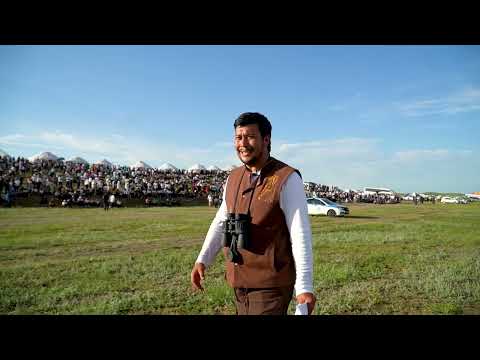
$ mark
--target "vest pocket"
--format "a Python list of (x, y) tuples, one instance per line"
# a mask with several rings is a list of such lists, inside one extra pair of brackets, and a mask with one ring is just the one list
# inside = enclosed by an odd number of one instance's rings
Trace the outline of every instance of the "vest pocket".
[(276, 273), (276, 270), (274, 266), (274, 248), (275, 247), (271, 246), (265, 250), (264, 253), (260, 255), (244, 249), (239, 250), (242, 258), (242, 264), (251, 271), (261, 271), (261, 277), (267, 277), (267, 278)]
[(250, 252), (259, 255), (264, 255), (268, 248), (273, 244), (274, 240), (274, 233), (271, 227), (267, 227), (256, 224), (251, 224), (250, 229), (250, 246), (246, 249)]
[(251, 224), (251, 240), (249, 248), (240, 250), (243, 260), (243, 262), (246, 266), (258, 269), (262, 269), (262, 271), (267, 272), (274, 275), (276, 272), (274, 261), (275, 255), (275, 237), (276, 235), (272, 227), (266, 226), (261, 226), (257, 224)]

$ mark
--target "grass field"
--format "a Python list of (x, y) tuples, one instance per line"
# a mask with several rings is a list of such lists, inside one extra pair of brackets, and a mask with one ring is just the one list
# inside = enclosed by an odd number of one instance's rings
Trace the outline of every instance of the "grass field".
[[(233, 295), (223, 279), (223, 259), (220, 253), (215, 264), (206, 271), (205, 292), (192, 292), (190, 282), (190, 272), (216, 210), (200, 206), (172, 208), (132, 208), (114, 209), (106, 213), (101, 209), (0, 208), (0, 314), (234, 314)], [(314, 285), (318, 300), (315, 314), (480, 314), (480, 202), (466, 205), (444, 204), (414, 206), (410, 204), (386, 205), (350, 204), (351, 216), (343, 218), (311, 217), (314, 254)]]

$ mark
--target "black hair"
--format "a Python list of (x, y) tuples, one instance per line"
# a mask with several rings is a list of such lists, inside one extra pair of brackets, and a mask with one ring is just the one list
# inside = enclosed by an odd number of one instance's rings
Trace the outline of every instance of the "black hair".
[(268, 151), (271, 152), (271, 133), (272, 127), (270, 122), (264, 115), (257, 112), (244, 112), (235, 120), (234, 125), (235, 130), (239, 126), (244, 126), (253, 124), (257, 124), (261, 135), (263, 138), (268, 135), (270, 137), (270, 141), (268, 145)]

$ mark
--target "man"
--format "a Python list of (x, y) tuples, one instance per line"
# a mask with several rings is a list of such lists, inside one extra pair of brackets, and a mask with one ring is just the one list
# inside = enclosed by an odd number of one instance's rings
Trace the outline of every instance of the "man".
[[(234, 143), (237, 154), (244, 165), (233, 169), (227, 180), (223, 196), (223, 201), (210, 227), (199, 255), (191, 273), (191, 281), (194, 289), (204, 290), (200, 282), (205, 279), (205, 270), (213, 261), (216, 255), (222, 248), (226, 259), (226, 281), (234, 289), (236, 309), (236, 314), (286, 314), (295, 289), (297, 303), (306, 303), (310, 315), (314, 309), (316, 298), (313, 293), (312, 272), (313, 263), (312, 256), (311, 231), (307, 210), (303, 181), (296, 170), (270, 156), (271, 144), (271, 125), (266, 117), (258, 113), (244, 113), (237, 118), (234, 124), (235, 134)], [(241, 244), (240, 237), (232, 235), (230, 244), (222, 243), (227, 213), (242, 214), (242, 219), (248, 219), (250, 236), (246, 244)], [(240, 232), (243, 225), (237, 225)]]
[(114, 193), (111, 193), (109, 199), (109, 207), (112, 208), (115, 206), (115, 197)]
[(108, 211), (108, 207), (109, 193), (106, 191), (104, 191), (103, 196), (103, 201), (104, 211)]

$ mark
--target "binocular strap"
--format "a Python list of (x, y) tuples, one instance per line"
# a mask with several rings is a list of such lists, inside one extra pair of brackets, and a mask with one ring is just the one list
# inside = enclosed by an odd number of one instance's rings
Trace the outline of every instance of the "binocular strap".
[(237, 242), (235, 241), (231, 241), (230, 247), (228, 251), (228, 256), (230, 261), (236, 263), (237, 263), (240, 261), (241, 257), (239, 252), (238, 251), (237, 246)]

